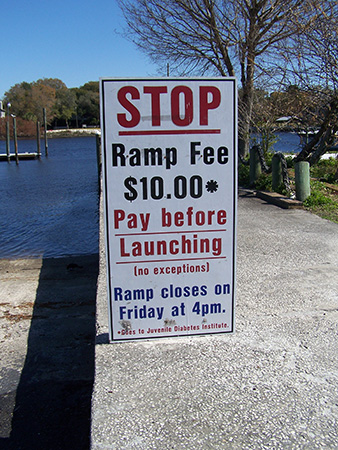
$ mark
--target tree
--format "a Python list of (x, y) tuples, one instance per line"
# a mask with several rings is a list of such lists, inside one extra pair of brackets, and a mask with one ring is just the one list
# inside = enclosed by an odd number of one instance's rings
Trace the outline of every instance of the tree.
[[(316, 129), (320, 113), (323, 109), (323, 99), (315, 98), (308, 89), (302, 89), (295, 85), (290, 85), (285, 87), (281, 86), (281, 90), (270, 92), (258, 89), (254, 90), (253, 114), (252, 119), (253, 127), (250, 129), (260, 136), (260, 145), (262, 146), (264, 153), (276, 142), (276, 132), (284, 130), (288, 130), (301, 131), (306, 130), (310, 131)], [(307, 135), (304, 136), (307, 141)]]
[(26, 117), (22, 117), (31, 120), (43, 122), (43, 108), (47, 109), (46, 110), (47, 116), (51, 122), (54, 115), (54, 111), (53, 110), (56, 96), (55, 89), (45, 84), (40, 80), (32, 83), (30, 103), (29, 104), (29, 109), (26, 113)]
[(26, 120), (43, 122), (43, 108), (46, 108), (48, 124), (56, 123), (58, 120), (64, 121), (67, 126), (71, 117), (75, 115), (77, 98), (75, 92), (67, 87), (64, 82), (56, 78), (43, 78), (31, 83), (24, 82), (14, 85), (9, 91), (5, 93), (5, 102), (11, 102), (11, 111), (19, 117)]
[(43, 115), (42, 111), (45, 106), (49, 117), (51, 116), (52, 110), (55, 100), (55, 91), (54, 89), (39, 82), (29, 83), (24, 82), (13, 87), (5, 94), (5, 101), (12, 103), (11, 111), (18, 116), (26, 120), (35, 121), (37, 120), (42, 121)]
[(32, 94), (32, 85), (26, 82), (22, 82), (11, 87), (9, 91), (5, 93), (4, 104), (11, 103), (11, 111), (16, 114), (16, 115), (26, 119), (28, 114), (30, 115), (30, 106)]
[(56, 97), (54, 106), (53, 110), (55, 115), (55, 121), (60, 120), (64, 120), (68, 129), (69, 125), (69, 121), (75, 113), (76, 109), (76, 94), (71, 90), (65, 87), (62, 87), (56, 91)]
[(43, 79), (39, 79), (36, 83), (51, 87), (52, 88), (56, 91), (62, 90), (63, 89), (67, 89), (67, 87), (65, 83), (61, 80), (56, 78), (44, 78)]
[(19, 117), (26, 120), (43, 122), (43, 108), (46, 108), (48, 122), (50, 123), (54, 120), (55, 116), (58, 112), (55, 108), (57, 97), (57, 93), (63, 90), (67, 90), (66, 85), (60, 80), (58, 79), (44, 78), (31, 83), (24, 82), (14, 85), (9, 91), (5, 93), (5, 102), (11, 102), (11, 111)]
[(306, 87), (310, 92), (313, 98), (317, 103), (324, 106), (318, 111), (317, 120), (320, 124), (319, 129), (311, 141), (307, 143), (297, 157), (297, 161), (306, 160), (311, 164), (315, 164), (334, 142), (338, 127), (338, 11), (337, 2), (329, 1), (325, 10), (320, 10), (320, 14), (305, 28), (303, 24), (304, 31), (294, 42), (292, 48), (288, 50), (291, 55), (292, 51), (297, 57), (294, 64), (292, 74), (299, 84)]
[(78, 121), (83, 124), (92, 125), (99, 125), (100, 121), (100, 108), (99, 87), (99, 83), (95, 81), (92, 81), (85, 84), (79, 88), (73, 88), (72, 91), (76, 94), (77, 102), (77, 113)]
[(146, 52), (154, 61), (164, 66), (169, 62), (172, 70), (181, 75), (190, 74), (217, 74), (223, 76), (237, 76), (241, 84), (241, 94), (239, 98), (239, 148), (242, 156), (248, 152), (249, 138), (253, 107), (255, 81), (259, 76), (276, 77), (281, 75), (275, 70), (278, 66), (275, 62), (281, 48), (281, 44), (294, 36), (318, 15), (317, 8), (321, 7), (323, 11), (328, 0), (244, 0), (118, 0), (128, 25), (128, 33), (139, 48)]

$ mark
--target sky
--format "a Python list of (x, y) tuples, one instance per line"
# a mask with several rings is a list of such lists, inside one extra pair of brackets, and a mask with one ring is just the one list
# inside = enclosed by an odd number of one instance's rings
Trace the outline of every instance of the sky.
[(134, 44), (121, 35), (126, 26), (124, 19), (116, 0), (44, 0), (0, 0), (1, 24), (0, 79), (0, 100), (12, 86), (23, 81), (32, 82), (42, 78), (57, 78), (62, 80), (68, 88), (79, 87), (89, 81), (98, 81), (100, 77), (141, 77), (158, 75), (157, 67), (151, 63), (146, 55), (138, 50)]

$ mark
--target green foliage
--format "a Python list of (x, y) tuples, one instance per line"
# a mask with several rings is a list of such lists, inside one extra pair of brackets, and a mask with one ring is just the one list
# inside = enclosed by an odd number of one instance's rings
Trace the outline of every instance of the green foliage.
[[(262, 126), (258, 126), (259, 134), (259, 136), (254, 137), (252, 140), (252, 145), (260, 145), (263, 151), (264, 158), (267, 160), (269, 158), (270, 158), (270, 162), (273, 154), (272, 150), (275, 143), (278, 142), (279, 138), (267, 127)], [(271, 155), (271, 159), (270, 157), (270, 153)]]
[(99, 82), (92, 81), (85, 84), (79, 88), (72, 89), (76, 96), (77, 108), (77, 114), (78, 120), (80, 124), (95, 125), (99, 125), (100, 121), (100, 110), (99, 87)]
[(100, 120), (99, 105), (99, 82), (95, 81), (91, 81), (78, 88), (68, 89), (64, 82), (56, 78), (43, 78), (31, 83), (24, 82), (14, 85), (5, 93), (4, 104), (11, 103), (11, 108), (10, 112), (14, 114), (19, 118), (29, 121), (43, 121), (43, 108), (46, 108), (48, 124), (56, 125), (69, 125), (70, 121), (75, 126), (84, 124), (91, 125), (99, 125)]
[(58, 91), (62, 89), (67, 89), (67, 87), (65, 83), (61, 80), (56, 78), (44, 78), (36, 81), (37, 84), (41, 84), (45, 86), (47, 86), (55, 90), (56, 91)]
[(69, 119), (74, 115), (76, 108), (76, 96), (74, 92), (66, 88), (62, 88), (56, 91), (56, 100), (54, 106), (55, 117), (60, 120), (64, 120), (68, 124)]
[[(244, 187), (250, 187), (250, 166), (248, 165), (240, 164), (238, 168), (238, 182), (239, 186)], [(257, 180), (254, 187), (258, 190), (272, 191), (272, 175), (268, 174), (262, 173)], [(283, 183), (278, 187), (277, 192), (283, 195), (289, 195)], [(271, 154), (270, 163), (271, 166), (271, 159), (273, 154)]]
[(255, 186), (256, 189), (261, 190), (268, 191), (272, 191), (272, 175), (270, 174), (261, 174), (256, 181)]
[(265, 156), (264, 154), (265, 161), (268, 167), (271, 167), (272, 161), (272, 159), (275, 153), (273, 152), (266, 152)]
[(292, 156), (288, 156), (284, 159), (286, 159), (287, 167), (288, 168), (294, 168), (294, 158)]
[(317, 164), (316, 164), (310, 168), (310, 172), (311, 176), (325, 182), (332, 183), (337, 183), (336, 176), (338, 169), (338, 160), (333, 158), (323, 159), (319, 160)]
[(249, 187), (250, 183), (250, 170), (249, 165), (239, 164), (238, 169), (238, 182), (239, 186), (245, 187)]
[(277, 193), (278, 193), (286, 197), (289, 197), (290, 196), (290, 192), (288, 192), (284, 184), (285, 183), (281, 183), (278, 187), (277, 189)]
[(265, 159), (267, 160), (269, 154), (273, 148), (275, 143), (277, 143), (279, 139), (268, 127), (262, 129), (261, 133), (262, 139), (262, 146)]
[(99, 93), (99, 82), (97, 81), (91, 81), (84, 84), (84, 85), (79, 88), (79, 90), (86, 91), (93, 91), (91, 92)]
[(311, 212), (320, 216), (321, 217), (338, 223), (338, 200), (337, 195), (333, 193), (330, 189), (326, 187), (324, 183), (317, 181), (311, 181), (311, 194), (304, 202), (304, 207), (311, 211)]
[(22, 82), (11, 87), (9, 91), (5, 93), (5, 103), (11, 103), (11, 112), (22, 119), (30, 121), (38, 121), (42, 122), (43, 118), (43, 108), (46, 108), (48, 122), (51, 123), (58, 114), (57, 109), (55, 108), (57, 92), (61, 89), (67, 89), (63, 82), (58, 79), (40, 79), (32, 83)]
[(312, 194), (304, 201), (304, 206), (308, 207), (321, 206), (328, 205), (332, 205), (333, 203), (331, 199), (325, 196), (326, 195), (322, 192), (317, 190), (310, 193)]
[(334, 206), (335, 202), (328, 196), (324, 186), (323, 185), (323, 184), (317, 181), (313, 181), (312, 183), (311, 181), (311, 193), (309, 197), (304, 201), (304, 206), (308, 207), (329, 206)]

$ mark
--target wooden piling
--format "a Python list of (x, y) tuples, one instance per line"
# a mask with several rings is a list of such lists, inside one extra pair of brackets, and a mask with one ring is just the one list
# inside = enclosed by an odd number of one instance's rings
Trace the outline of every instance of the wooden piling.
[(47, 131), (47, 123), (46, 112), (46, 108), (43, 108), (43, 118), (44, 134), (45, 152), (45, 156), (48, 156), (48, 148)]
[(272, 158), (272, 191), (277, 192), (279, 187), (283, 182), (282, 166), (282, 162), (280, 156), (281, 155), (275, 154)]
[(18, 166), (19, 162), (18, 149), (17, 132), (16, 121), (16, 117), (13, 117), (13, 133), (14, 141), (15, 155), (16, 163)]
[(96, 136), (96, 143), (97, 161), (98, 175), (100, 180), (102, 166), (101, 149), (101, 137), (98, 133)]
[(10, 129), (9, 120), (7, 120), (6, 123), (6, 147), (7, 159), (9, 163), (10, 161)]
[(254, 187), (255, 183), (261, 174), (262, 171), (260, 162), (258, 150), (257, 146), (253, 146), (250, 150), (250, 185)]
[(37, 155), (39, 159), (41, 158), (41, 154), (40, 139), (40, 123), (38, 120), (36, 124), (37, 140)]

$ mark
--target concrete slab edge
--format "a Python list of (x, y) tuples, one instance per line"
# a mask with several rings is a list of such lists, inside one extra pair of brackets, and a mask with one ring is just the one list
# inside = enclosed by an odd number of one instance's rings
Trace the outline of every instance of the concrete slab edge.
[(280, 207), (284, 209), (299, 209), (303, 207), (303, 203), (295, 199), (291, 199), (280, 194), (275, 192), (261, 191), (245, 188), (240, 187), (238, 192), (246, 195), (255, 196), (267, 202), (275, 205)]

